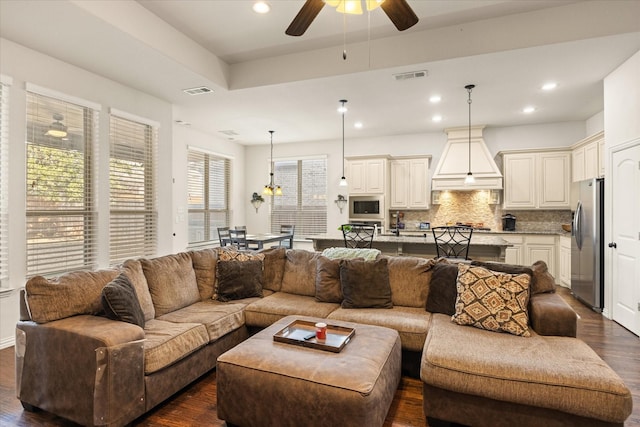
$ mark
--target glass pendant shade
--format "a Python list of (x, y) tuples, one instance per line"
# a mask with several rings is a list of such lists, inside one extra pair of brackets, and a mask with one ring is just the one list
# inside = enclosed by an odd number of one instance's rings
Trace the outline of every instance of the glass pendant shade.
[(348, 185), (348, 181), (347, 183), (346, 177), (342, 176), (339, 182), (339, 186), (342, 187), (347, 187)]
[(465, 179), (464, 183), (467, 184), (471, 184), (475, 183), (475, 179), (472, 173), (470, 172), (469, 171)]

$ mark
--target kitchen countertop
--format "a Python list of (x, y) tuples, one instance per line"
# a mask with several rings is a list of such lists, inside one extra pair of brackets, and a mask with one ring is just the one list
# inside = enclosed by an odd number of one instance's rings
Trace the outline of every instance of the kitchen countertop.
[[(523, 234), (532, 235), (552, 235), (565, 236), (569, 236), (572, 234), (570, 232), (566, 232), (562, 230), (529, 231), (519, 230), (514, 231), (494, 230), (474, 230), (473, 236), (477, 236), (479, 234), (494, 234), (517, 235)], [(427, 233), (432, 234), (431, 230), (409, 229), (401, 230), (400, 234), (407, 233), (411, 233), (411, 235), (419, 234), (421, 235)]]

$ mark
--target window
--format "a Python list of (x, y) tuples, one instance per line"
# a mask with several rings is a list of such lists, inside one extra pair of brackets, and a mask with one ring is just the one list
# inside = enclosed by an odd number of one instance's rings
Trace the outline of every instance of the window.
[(8, 131), (9, 118), (8, 113), (9, 83), (7, 78), (2, 77), (0, 84), (0, 288), (5, 288), (9, 287), (8, 280), (8, 216)]
[(97, 114), (94, 108), (36, 92), (34, 86), (27, 84), (26, 175), (26, 239), (27, 275), (51, 275), (73, 270), (96, 268), (96, 216), (93, 187), (94, 140), (97, 134)]
[(131, 258), (152, 256), (156, 254), (157, 240), (157, 220), (155, 170), (155, 157), (157, 142), (157, 125), (147, 124), (144, 120), (112, 109), (110, 119), (110, 158), (109, 162), (110, 208), (110, 247), (109, 256), (111, 265), (119, 263)]
[(327, 227), (327, 178), (326, 173), (327, 165), (326, 158), (315, 158), (311, 159), (274, 161), (274, 183), (282, 186), (283, 196), (273, 196), (273, 206), (271, 216), (271, 231), (279, 234), (281, 225), (290, 224), (295, 225), (296, 234), (307, 236), (326, 233)]
[(190, 148), (188, 152), (188, 204), (189, 246), (210, 244), (218, 241), (217, 227), (229, 227), (231, 214), (230, 207), (230, 191), (231, 159)]

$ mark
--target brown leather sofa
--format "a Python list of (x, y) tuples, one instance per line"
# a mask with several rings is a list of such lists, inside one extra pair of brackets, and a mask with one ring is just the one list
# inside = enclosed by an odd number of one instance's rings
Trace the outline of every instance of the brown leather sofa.
[[(384, 257), (390, 290), (390, 308), (346, 308), (339, 300), (347, 295), (335, 294), (340, 287), (340, 277), (336, 278), (336, 264), (317, 253), (300, 250), (278, 248), (263, 251), (259, 270), (260, 296), (220, 301), (216, 280), (222, 274), (221, 249), (208, 249), (150, 259), (131, 260), (116, 268), (102, 271), (70, 273), (55, 279), (31, 278), (26, 284), (22, 299), (21, 318), (16, 327), (16, 363), (17, 395), (26, 409), (40, 408), (83, 425), (121, 426), (129, 423), (214, 367), (218, 356), (247, 338), (250, 328), (263, 328), (288, 315), (313, 316), (389, 327), (398, 331), (404, 352), (421, 355), (437, 315), (425, 309), (429, 295), (435, 260), (410, 257)], [(541, 335), (550, 334), (575, 336), (576, 314), (557, 294), (545, 293), (530, 296), (529, 317), (531, 327)], [(144, 328), (134, 324), (109, 319), (102, 315), (101, 296), (104, 287), (122, 273), (127, 276), (134, 288), (145, 320)], [(472, 339), (476, 328), (454, 325)], [(248, 268), (241, 269), (247, 280), (254, 281), (255, 277), (246, 277)], [(621, 408), (619, 416), (629, 416), (625, 408)], [(440, 384), (439, 389), (448, 392), (446, 385)], [(420, 367), (426, 372), (424, 359)], [(512, 337), (517, 341), (529, 338)]]

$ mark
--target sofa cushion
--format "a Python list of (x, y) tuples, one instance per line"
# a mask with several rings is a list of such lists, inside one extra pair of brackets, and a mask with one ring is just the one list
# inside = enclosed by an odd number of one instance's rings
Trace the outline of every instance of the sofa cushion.
[(528, 316), (529, 288), (530, 276), (526, 274), (513, 275), (499, 272), (495, 272), (482, 267), (477, 267), (459, 263), (459, 269), (457, 283), (458, 294), (456, 300), (456, 311), (451, 320), (460, 325), (470, 325), (484, 330), (507, 332), (512, 334), (526, 337), (530, 336), (528, 325)]
[(129, 323), (135, 324), (143, 328), (145, 324), (145, 316), (139, 303), (136, 291), (126, 274), (121, 273), (103, 288), (101, 296), (101, 303), (107, 317), (113, 320), (123, 321)]
[(225, 335), (243, 326), (244, 324), (244, 318), (243, 309), (246, 304), (226, 303), (223, 304), (210, 300), (199, 302), (161, 316), (158, 320), (162, 320), (175, 323), (201, 323), (206, 327), (209, 342), (213, 342)]
[(191, 258), (186, 252), (173, 255), (169, 255), (152, 259), (143, 259), (140, 261), (149, 286), (150, 293), (153, 301), (157, 317), (199, 301), (200, 297)]
[(216, 286), (215, 299), (223, 302), (245, 298), (254, 297), (262, 297), (263, 261), (258, 259), (250, 259), (243, 261), (237, 260), (219, 261), (216, 270)]
[(144, 359), (144, 371), (147, 375), (158, 371), (186, 357), (208, 343), (209, 339), (207, 330), (203, 324), (197, 323), (176, 323), (163, 320), (153, 319), (145, 324)]
[(436, 264), (436, 260), (409, 256), (405, 257), (390, 256), (386, 257), (388, 261), (389, 279), (391, 290), (392, 301), (394, 306), (398, 305), (400, 306), (421, 308), (425, 307), (430, 284), (432, 267)]
[(382, 258), (374, 261), (366, 261), (362, 259), (342, 260), (340, 264), (340, 279), (344, 298), (341, 304), (342, 308), (389, 308), (393, 307), (389, 278), (388, 262), (386, 258)]
[(309, 296), (315, 296), (315, 285), (317, 266), (317, 260), (321, 254), (304, 250), (290, 249), (286, 251), (286, 258), (283, 275), (282, 284), (280, 291), (295, 294)]
[(146, 278), (142, 269), (142, 266), (139, 260), (127, 260), (122, 264), (121, 269), (126, 275), (135, 289), (140, 306), (144, 314), (145, 321), (155, 318), (155, 310)]
[(214, 290), (216, 275), (216, 268), (218, 257), (218, 250), (211, 248), (196, 251), (192, 251), (188, 253), (191, 257), (201, 301), (205, 301), (212, 298)]
[(621, 425), (632, 411), (632, 395), (618, 375), (584, 342), (576, 338), (533, 335), (526, 340), (507, 334), (498, 334), (474, 328), (465, 328), (451, 322), (447, 315), (434, 314), (422, 356), (420, 376), (423, 382), (429, 385), (459, 393), (501, 401), (551, 409)]
[(245, 311), (245, 321), (248, 326), (266, 327), (285, 316), (292, 315), (296, 315), (326, 318), (329, 314), (340, 306), (340, 304), (319, 302), (312, 296), (306, 296), (282, 292), (278, 292), (258, 300), (246, 306)]
[(341, 320), (363, 324), (373, 325), (386, 327), (398, 331), (401, 339), (403, 349), (418, 352), (422, 352), (426, 337), (429, 330), (432, 314), (425, 312), (423, 307), (416, 308), (412, 307), (394, 306), (393, 308), (386, 310), (362, 308), (358, 309), (351, 309), (339, 308), (327, 315), (329, 320)]
[(267, 248), (259, 252), (264, 255), (263, 277), (262, 281), (263, 289), (267, 289), (275, 292), (280, 291), (284, 272), (284, 268), (286, 260), (286, 248), (282, 247)]
[(458, 268), (457, 264), (451, 264), (447, 262), (439, 262), (433, 266), (426, 305), (426, 310), (432, 313), (440, 313), (450, 315), (455, 314), (455, 305), (457, 294), (457, 284)]
[(533, 279), (531, 285), (531, 293), (533, 294), (555, 292), (555, 280), (553, 276), (549, 273), (547, 264), (543, 261), (540, 260), (535, 262), (532, 266), (533, 274)]
[(94, 272), (84, 271), (66, 273), (59, 277), (50, 279), (40, 276), (35, 276), (29, 279), (25, 285), (27, 303), (31, 319), (38, 323), (44, 323), (80, 314), (97, 314), (102, 311), (101, 300), (102, 288), (120, 273), (115, 270), (102, 270)]
[(316, 286), (315, 299), (320, 302), (341, 303), (343, 299), (340, 278), (340, 259), (331, 259), (320, 255), (317, 262), (317, 270), (315, 286)]

